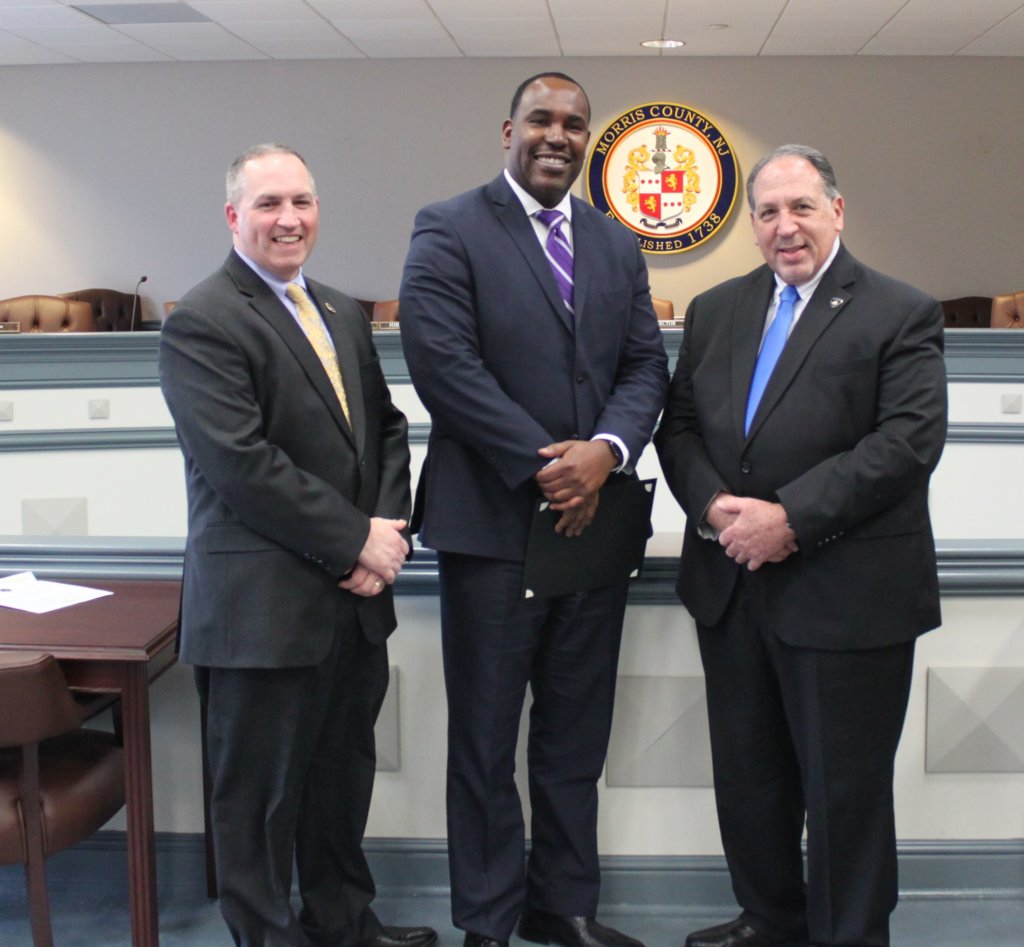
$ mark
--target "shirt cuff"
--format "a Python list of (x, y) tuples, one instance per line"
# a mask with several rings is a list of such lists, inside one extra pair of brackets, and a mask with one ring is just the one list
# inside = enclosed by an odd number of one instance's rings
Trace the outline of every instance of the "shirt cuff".
[(597, 433), (590, 440), (603, 440), (615, 445), (622, 460), (620, 464), (613, 468), (612, 472), (617, 473), (629, 470), (629, 452), (622, 440), (613, 434), (603, 433)]

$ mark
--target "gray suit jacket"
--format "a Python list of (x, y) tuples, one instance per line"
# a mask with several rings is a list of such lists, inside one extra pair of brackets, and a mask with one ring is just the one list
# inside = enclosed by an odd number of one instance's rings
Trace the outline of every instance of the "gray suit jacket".
[(161, 386), (174, 419), (184, 457), (189, 502), (181, 629), (181, 659), (199, 665), (233, 667), (282, 667), (315, 664), (324, 658), (339, 622), (351, 623), (372, 641), (383, 641), (396, 626), (391, 589), (374, 598), (361, 598), (336, 587), (341, 576), (352, 569), (368, 535), (370, 516), (408, 518), (410, 506), (406, 417), (392, 404), (365, 314), (351, 298), (311, 280), (306, 280), (336, 346), (352, 419), (349, 427), (322, 365), (297, 323), (259, 276), (232, 251), (223, 266), (179, 301), (162, 330), (160, 349)]
[(940, 620), (935, 550), (928, 509), (928, 483), (943, 449), (947, 426), (942, 309), (933, 298), (862, 265), (842, 247), (804, 310), (778, 362), (746, 437), (743, 431), (746, 400), (775, 277), (767, 266), (716, 287), (692, 300), (665, 412), (655, 440), (667, 481), (687, 515), (677, 592), (699, 623), (713, 626), (725, 612), (741, 569), (716, 542), (699, 537), (696, 526), (717, 491), (782, 502), (797, 537), (800, 552), (750, 574), (749, 585), (770, 628), (790, 645), (835, 649), (866, 648), (898, 643), (936, 626)]

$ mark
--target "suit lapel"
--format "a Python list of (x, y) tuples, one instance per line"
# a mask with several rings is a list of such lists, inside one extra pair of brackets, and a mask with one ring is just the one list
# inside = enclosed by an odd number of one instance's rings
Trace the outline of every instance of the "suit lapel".
[(774, 278), (771, 270), (766, 266), (754, 272), (738, 293), (733, 314), (731, 354), (731, 389), (734, 426), (742, 441), (744, 437), (746, 406), (767, 312), (774, 287)]
[[(232, 253), (229, 257), (225, 267), (241, 294), (248, 298), (250, 307), (274, 329), (299, 363), (313, 387), (324, 401), (347, 438), (355, 446), (353, 432), (346, 421), (336, 394), (323, 366), (302, 329), (267, 284), (242, 260)], [(346, 380), (345, 364), (340, 361), (342, 353), (338, 350), (342, 376)], [(360, 391), (359, 404), (362, 412), (362, 399)], [(358, 378), (358, 364), (354, 371)]]
[(355, 340), (345, 319), (340, 315), (329, 297), (330, 293), (328, 288), (306, 278), (307, 285), (327, 326), (335, 347), (351, 419), (351, 428), (345, 421), (332, 386), (331, 393), (338, 408), (339, 418), (350, 435), (354, 435), (358, 452), (363, 453), (365, 430), (365, 404), (361, 384), (360, 369)]
[(573, 320), (562, 299), (546, 256), (538, 240), (533, 225), (518, 199), (502, 176), (492, 182), (489, 190), (495, 206), (495, 211), (499, 221), (525, 259), (546, 298), (560, 321), (569, 332), (573, 334)]
[(854, 279), (850, 259), (842, 247), (839, 254), (825, 273), (804, 309), (781, 354), (763, 395), (749, 433), (752, 437), (784, 393), (805, 362), (818, 340), (853, 295), (848, 289)]
[(594, 227), (586, 205), (574, 198), (572, 202), (573, 206), (572, 228), (573, 236), (572, 242), (573, 256), (574, 309), (577, 316), (585, 311), (588, 291), (594, 280), (594, 261), (602, 256), (596, 245), (599, 236)]

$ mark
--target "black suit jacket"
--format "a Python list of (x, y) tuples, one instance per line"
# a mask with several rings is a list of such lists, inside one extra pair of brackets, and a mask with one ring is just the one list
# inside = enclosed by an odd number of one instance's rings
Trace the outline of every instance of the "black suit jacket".
[(340, 622), (354, 623), (370, 641), (383, 641), (396, 625), (391, 590), (365, 599), (337, 588), (339, 578), (353, 567), (368, 535), (370, 516), (408, 518), (410, 507), (406, 418), (392, 403), (364, 313), (352, 299), (310, 279), (306, 282), (336, 346), (352, 419), (349, 427), (324, 369), (298, 324), (260, 277), (232, 251), (223, 267), (182, 298), (163, 327), (160, 348), (161, 383), (185, 458), (188, 501), (188, 534), (185, 562), (181, 633), (181, 659), (200, 665), (228, 667), (284, 667), (320, 663)]
[(403, 278), (400, 301), (403, 347), (412, 380), (433, 421), (428, 452), (416, 497), (421, 542), (439, 550), (513, 560), (523, 559), (532, 505), (540, 495), (533, 478), (545, 462), (536, 451), (548, 443), (609, 433), (622, 438), (634, 464), (650, 437), (667, 387), (667, 359), (650, 299), (646, 267), (634, 236), (579, 199), (572, 202), (576, 318), (567, 313), (531, 222), (503, 174), (486, 185), (421, 211), (417, 216)]
[(688, 516), (677, 588), (681, 599), (699, 623), (712, 626), (723, 616), (741, 569), (716, 542), (701, 538), (696, 529), (709, 502), (719, 490), (783, 503), (801, 550), (780, 564), (767, 564), (749, 576), (769, 628), (789, 644), (830, 649), (868, 648), (906, 641), (940, 622), (935, 551), (928, 510), (928, 480), (941, 455), (946, 431), (946, 383), (943, 356), (943, 315), (936, 300), (860, 264), (842, 246), (798, 321), (775, 369), (747, 437), (743, 432), (746, 400), (775, 278), (767, 265), (695, 297), (687, 312), (684, 335), (664, 417), (655, 439), (667, 481)]

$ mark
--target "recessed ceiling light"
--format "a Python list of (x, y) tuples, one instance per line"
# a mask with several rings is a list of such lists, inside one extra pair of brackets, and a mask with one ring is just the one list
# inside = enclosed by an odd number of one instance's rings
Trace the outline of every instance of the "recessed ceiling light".
[(640, 45), (647, 48), (663, 49), (684, 47), (687, 44), (683, 41), (668, 39), (655, 39), (641, 42)]

